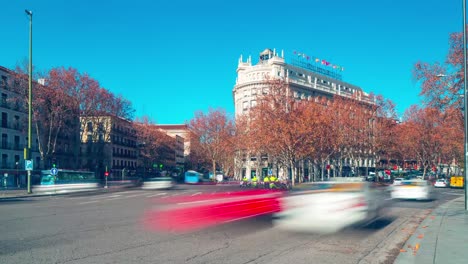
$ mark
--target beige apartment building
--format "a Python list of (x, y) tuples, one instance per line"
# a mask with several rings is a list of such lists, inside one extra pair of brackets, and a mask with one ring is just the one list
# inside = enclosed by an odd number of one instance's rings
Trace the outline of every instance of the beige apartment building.
[(131, 121), (116, 116), (108, 115), (100, 116), (84, 116), (80, 117), (81, 129), (81, 166), (97, 172), (98, 178), (103, 178), (106, 171), (110, 172), (109, 179), (120, 179), (125, 180), (126, 177), (135, 176), (137, 165), (138, 151), (136, 130), (134, 129)]
[(163, 131), (169, 136), (175, 139), (175, 163), (176, 167), (183, 168), (185, 167), (186, 158), (190, 153), (190, 133), (187, 125), (181, 124), (180, 125), (176, 124), (170, 125), (169, 123), (165, 125), (157, 125), (158, 128)]

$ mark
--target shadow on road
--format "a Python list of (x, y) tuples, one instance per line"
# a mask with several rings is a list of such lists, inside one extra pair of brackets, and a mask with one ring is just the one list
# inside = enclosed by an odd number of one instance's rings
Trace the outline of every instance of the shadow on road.
[(26, 202), (30, 202), (35, 201), (30, 198), (21, 198), (13, 197), (9, 198), (11, 197), (7, 197), (5, 198), (0, 198), (0, 204), (3, 203), (11, 203)]
[(391, 224), (395, 219), (395, 217), (394, 217), (384, 216), (386, 217), (382, 217), (364, 225), (357, 227), (357, 229), (364, 230), (374, 231), (382, 229)]

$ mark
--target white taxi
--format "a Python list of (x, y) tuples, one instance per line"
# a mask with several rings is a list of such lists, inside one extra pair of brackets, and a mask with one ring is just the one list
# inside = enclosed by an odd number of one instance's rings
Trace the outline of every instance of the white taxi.
[(311, 183), (303, 184), (298, 188), (291, 190), (290, 195), (281, 199), (281, 212), (274, 214), (274, 223), (278, 228), (291, 231), (318, 233), (331, 233), (336, 232), (346, 227), (362, 223), (370, 222), (378, 217), (382, 204), (383, 199), (378, 199), (378, 194), (379, 190), (375, 189), (371, 183), (363, 181), (352, 182), (346, 181)]
[(403, 199), (426, 200), (430, 200), (434, 199), (434, 194), (432, 185), (428, 181), (417, 179), (413, 180), (406, 180), (402, 181), (401, 185), (395, 186), (392, 188), (391, 197), (394, 199)]
[(434, 182), (434, 187), (441, 187), (443, 188), (448, 187), (449, 184), (447, 180), (445, 179), (437, 179), (435, 183)]

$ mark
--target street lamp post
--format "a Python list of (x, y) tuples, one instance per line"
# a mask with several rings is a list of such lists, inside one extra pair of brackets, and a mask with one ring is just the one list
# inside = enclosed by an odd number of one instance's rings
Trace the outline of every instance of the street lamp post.
[[(25, 11), (29, 18), (29, 55), (29, 63), (28, 72), (29, 76), (28, 85), (29, 86), (28, 93), (28, 147), (26, 151), (25, 159), (29, 160), (32, 158), (31, 155), (32, 130), (32, 11), (26, 9)], [(31, 191), (31, 170), (27, 170), (27, 191), (30, 195)]]
[(465, 201), (465, 210), (468, 211), (468, 202), (467, 204), (468, 190), (467, 186), (468, 172), (467, 168), (468, 160), (468, 107), (467, 84), (467, 47), (466, 24), (466, 0), (463, 0), (463, 8), (462, 6), (463, 12), (463, 55), (464, 59), (463, 62), (464, 76), (463, 74), (464, 80), (464, 131), (465, 129), (464, 137), (464, 141), (465, 145), (464, 150), (465, 159), (464, 168), (464, 179)]

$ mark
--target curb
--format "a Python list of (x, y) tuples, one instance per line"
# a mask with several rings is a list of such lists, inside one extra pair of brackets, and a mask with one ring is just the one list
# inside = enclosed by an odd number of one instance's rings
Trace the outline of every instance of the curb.
[(106, 193), (115, 192), (122, 189), (126, 189), (135, 188), (132, 186), (133, 187), (125, 186), (112, 186), (114, 187), (109, 186), (109, 188), (104, 188), (102, 187), (98, 189), (92, 190), (87, 190), (71, 192), (59, 193), (39, 193), (25, 194), (26, 192), (16, 195), (11, 195), (11, 196), (0, 194), (0, 201), (5, 200), (10, 200), (20, 198), (31, 198), (35, 197), (52, 196), (61, 196), (74, 194), (97, 193)]
[(394, 264), (417, 263), (434, 263), (435, 256), (437, 249), (437, 240), (442, 223), (447, 212), (450, 206), (456, 201), (465, 198), (461, 197), (447, 202), (437, 207), (425, 218), (406, 242), (395, 260)]

